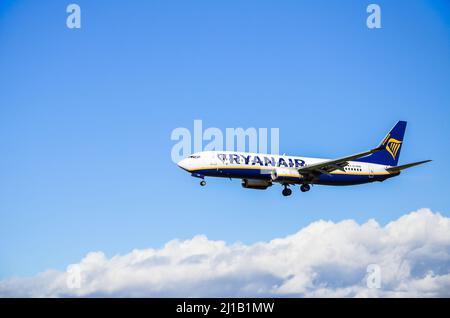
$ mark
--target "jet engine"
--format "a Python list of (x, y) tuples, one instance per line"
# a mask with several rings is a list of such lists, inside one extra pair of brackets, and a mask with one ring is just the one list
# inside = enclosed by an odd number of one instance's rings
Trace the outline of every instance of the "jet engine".
[(242, 187), (252, 189), (262, 189), (262, 190), (266, 189), (272, 185), (272, 183), (270, 180), (250, 179), (243, 179), (242, 182)]

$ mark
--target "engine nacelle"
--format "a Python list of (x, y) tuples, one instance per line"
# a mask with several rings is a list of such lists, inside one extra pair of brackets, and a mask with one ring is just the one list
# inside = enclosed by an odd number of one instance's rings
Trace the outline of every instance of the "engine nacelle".
[(296, 178), (303, 178), (303, 176), (299, 173), (297, 169), (293, 168), (277, 167), (271, 173), (271, 177), (272, 181), (277, 181), (283, 179), (283, 177)]
[(272, 182), (269, 180), (249, 179), (243, 179), (242, 182), (242, 187), (252, 189), (262, 189), (262, 190), (266, 189), (272, 185)]

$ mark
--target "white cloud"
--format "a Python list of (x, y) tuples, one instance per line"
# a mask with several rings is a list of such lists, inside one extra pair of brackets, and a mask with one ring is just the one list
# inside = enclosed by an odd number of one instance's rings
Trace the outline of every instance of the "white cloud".
[[(289, 236), (251, 245), (237, 244), (229, 245), (222, 241), (212, 241), (201, 235), (185, 241), (173, 240), (160, 249), (135, 250), (125, 255), (118, 255), (109, 259), (101, 252), (88, 253), (77, 265), (81, 272), (80, 288), (70, 289), (67, 283), (70, 274), (52, 270), (27, 278), (12, 278), (0, 282), (0, 296), (51, 297), (80, 296), (186, 296), (190, 297), (241, 296), (372, 297), (376, 296), (391, 297), (411, 296), (415, 297), (438, 296), (450, 297), (450, 219), (427, 209), (422, 209), (402, 217), (382, 227), (374, 219), (360, 225), (350, 219), (336, 223), (325, 221), (317, 221)], [(369, 289), (366, 284), (367, 274), (366, 269), (369, 264), (377, 264), (381, 270), (381, 289)]]

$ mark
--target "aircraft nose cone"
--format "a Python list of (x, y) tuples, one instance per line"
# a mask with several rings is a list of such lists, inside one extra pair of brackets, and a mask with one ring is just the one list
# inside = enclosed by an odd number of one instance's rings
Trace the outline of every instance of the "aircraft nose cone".
[(181, 168), (187, 171), (188, 169), (187, 159), (182, 159), (184, 160), (179, 161), (177, 165)]

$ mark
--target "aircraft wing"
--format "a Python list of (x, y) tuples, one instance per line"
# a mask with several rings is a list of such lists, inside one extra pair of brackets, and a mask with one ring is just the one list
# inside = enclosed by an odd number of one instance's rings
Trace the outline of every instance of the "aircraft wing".
[(344, 157), (336, 159), (328, 160), (314, 164), (299, 168), (298, 171), (301, 174), (315, 173), (316, 172), (327, 174), (335, 170), (339, 170), (344, 171), (344, 167), (348, 165), (348, 161), (351, 161), (356, 159), (361, 158), (384, 149), (384, 144), (382, 143), (377, 147), (368, 151), (363, 152)]

